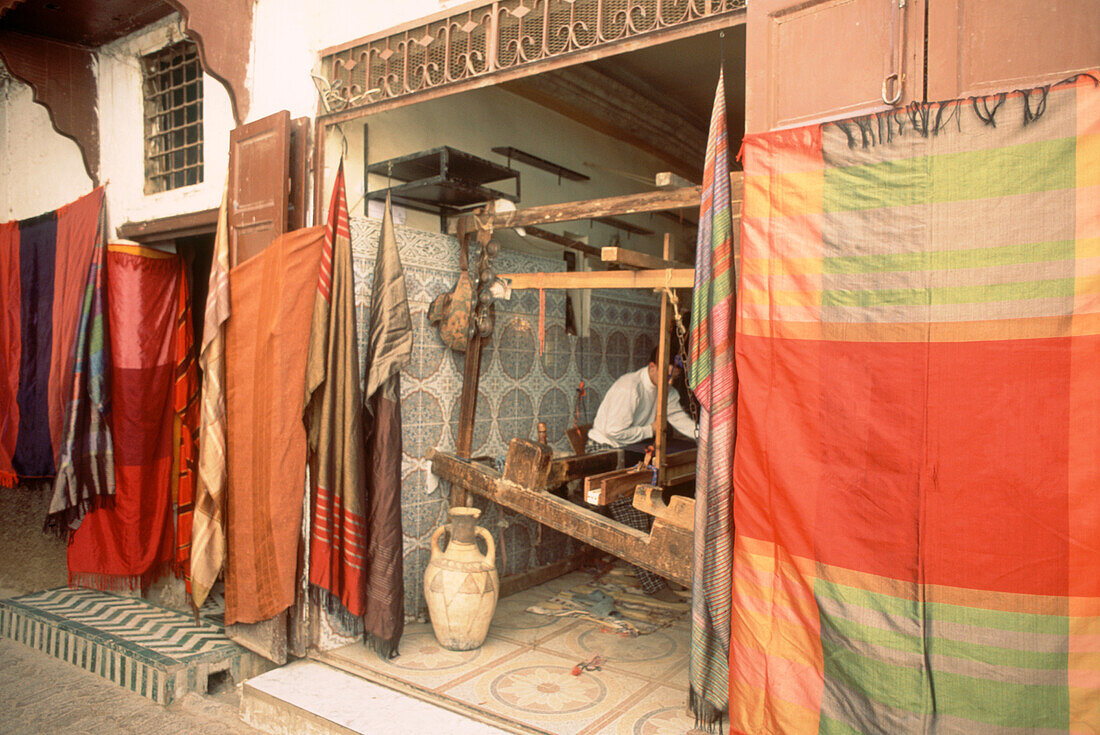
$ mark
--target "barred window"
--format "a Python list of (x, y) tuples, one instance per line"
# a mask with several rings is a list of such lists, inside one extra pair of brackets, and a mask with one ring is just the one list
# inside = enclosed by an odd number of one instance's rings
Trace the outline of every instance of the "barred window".
[(144, 101), (145, 177), (145, 194), (152, 194), (203, 182), (202, 71), (195, 43), (183, 41), (142, 57)]

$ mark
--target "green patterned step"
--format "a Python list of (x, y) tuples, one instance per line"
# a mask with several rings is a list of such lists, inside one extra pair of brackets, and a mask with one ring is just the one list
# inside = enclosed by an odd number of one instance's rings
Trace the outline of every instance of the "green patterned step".
[(195, 621), (194, 617), (135, 597), (121, 597), (93, 590), (60, 588), (0, 601), (0, 634), (107, 679), (165, 706), (189, 691), (206, 693), (210, 675), (227, 671), (237, 683), (267, 668), (262, 659), (231, 641), (225, 634), (224, 628), (205, 618)]

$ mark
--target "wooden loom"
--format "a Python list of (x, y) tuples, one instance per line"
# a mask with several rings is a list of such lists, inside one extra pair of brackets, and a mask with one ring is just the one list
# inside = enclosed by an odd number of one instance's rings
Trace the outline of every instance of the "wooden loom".
[[(663, 489), (694, 481), (696, 450), (668, 454), (666, 449), (668, 381), (659, 381), (657, 407), (659, 425), (663, 427), (654, 438), (653, 470), (624, 466), (624, 450), (556, 457), (549, 445), (521, 438), (512, 438), (502, 473), (480, 461), (470, 459), (480, 364), (481, 339), (475, 336), (467, 345), (455, 453), (432, 450), (430, 457), (432, 472), (452, 483), (451, 506), (466, 505), (470, 491), (566, 534), (669, 579), (690, 587), (693, 543), (694, 499), (674, 494), (666, 504)], [(650, 288), (657, 289), (689, 288), (694, 285), (694, 268), (671, 260), (669, 236), (665, 237), (663, 259), (620, 248), (602, 248), (601, 260), (635, 270), (502, 274), (514, 289)], [(547, 223), (699, 206), (700, 187), (686, 187), (637, 195), (528, 208), (491, 216), (487, 223), (494, 229), (526, 227)], [(567, 483), (583, 480), (585, 501), (599, 507), (632, 493), (634, 507), (655, 517), (650, 533), (639, 531), (553, 493)], [(658, 356), (658, 375), (668, 375), (670, 344), (671, 306), (667, 292), (662, 292)], [(741, 189), (741, 173), (730, 174), (735, 192)], [(734, 202), (735, 216), (740, 202)]]

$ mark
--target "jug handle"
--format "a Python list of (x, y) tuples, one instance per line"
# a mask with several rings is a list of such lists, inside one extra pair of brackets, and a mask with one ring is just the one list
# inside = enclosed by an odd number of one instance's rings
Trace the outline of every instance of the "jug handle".
[(495, 543), (492, 536), (488, 530), (478, 525), (475, 529), (478, 536), (480, 536), (484, 541), (486, 545), (486, 550), (485, 557), (491, 564), (495, 563)]
[(430, 558), (435, 559), (442, 554), (439, 544), (439, 540), (443, 533), (449, 531), (450, 524), (442, 524), (433, 533), (430, 542), (431, 554)]

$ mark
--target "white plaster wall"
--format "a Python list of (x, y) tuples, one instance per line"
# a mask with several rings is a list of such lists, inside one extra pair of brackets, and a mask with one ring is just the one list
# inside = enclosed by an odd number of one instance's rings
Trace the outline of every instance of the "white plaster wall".
[(248, 79), (248, 84), (252, 97), (247, 118), (251, 122), (284, 109), (289, 110), (292, 117), (313, 116), (317, 113), (317, 91), (309, 73), (319, 69), (320, 51), (338, 45), (440, 12), (446, 12), (470, 3), (465, 0), (327, 0), (321, 3), (303, 3), (299, 0), (257, 0), (254, 10), (254, 32)]
[(203, 79), (203, 131), (204, 181), (199, 184), (150, 195), (144, 194), (144, 137), (142, 79), (139, 57), (178, 41), (184, 36), (177, 14), (101, 48), (99, 56), (99, 96), (101, 152), (101, 179), (105, 182), (110, 226), (194, 212), (219, 206), (227, 173), (229, 132), (234, 126), (229, 96), (222, 84), (207, 74)]
[(4, 70), (0, 75), (0, 221), (24, 219), (56, 209), (89, 192), (93, 184), (85, 170), (79, 148), (74, 141), (54, 131), (46, 108), (34, 102), (32, 88), (9, 76)]

